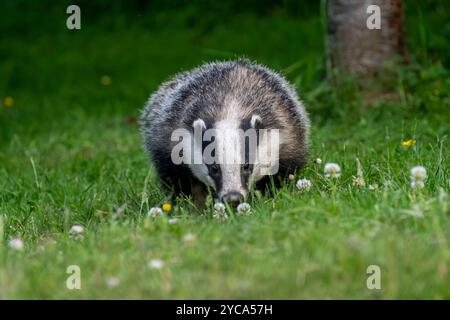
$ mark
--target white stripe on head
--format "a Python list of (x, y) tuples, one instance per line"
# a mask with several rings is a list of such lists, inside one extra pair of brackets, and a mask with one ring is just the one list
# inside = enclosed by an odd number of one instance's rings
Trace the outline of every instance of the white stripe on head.
[(222, 182), (222, 186), (221, 190), (218, 190), (218, 194), (219, 198), (229, 192), (234, 191), (239, 192), (245, 196), (247, 191), (243, 188), (241, 180), (241, 163), (244, 161), (241, 153), (241, 148), (242, 130), (239, 128), (240, 122), (234, 118), (230, 120), (224, 120), (220, 121), (215, 124), (216, 134), (216, 157), (220, 162)]

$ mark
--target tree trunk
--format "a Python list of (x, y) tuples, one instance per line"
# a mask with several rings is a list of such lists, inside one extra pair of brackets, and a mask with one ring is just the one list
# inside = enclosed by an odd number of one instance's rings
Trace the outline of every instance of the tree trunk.
[[(385, 64), (398, 58), (397, 62), (405, 62), (404, 25), (403, 5), (402, 0), (327, 0), (328, 35), (327, 44), (329, 64), (333, 69), (337, 69), (345, 74), (355, 75), (357, 80), (363, 80), (375, 75), (388, 75)], [(366, 23), (371, 14), (366, 12), (369, 5), (377, 5), (380, 9), (380, 29), (369, 29)]]

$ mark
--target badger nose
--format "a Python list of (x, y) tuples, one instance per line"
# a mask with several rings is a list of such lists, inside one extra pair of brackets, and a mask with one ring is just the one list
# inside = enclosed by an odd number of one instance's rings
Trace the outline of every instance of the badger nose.
[(222, 201), (225, 202), (226, 202), (230, 205), (234, 206), (234, 207), (244, 200), (244, 199), (243, 195), (239, 192), (235, 191), (230, 191), (232, 192), (229, 192), (222, 197)]

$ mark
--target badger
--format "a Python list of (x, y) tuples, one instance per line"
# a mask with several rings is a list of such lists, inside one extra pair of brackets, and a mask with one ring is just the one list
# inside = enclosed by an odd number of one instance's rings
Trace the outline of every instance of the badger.
[(278, 185), (287, 177), (303, 167), (306, 162), (308, 151), (310, 122), (307, 113), (294, 88), (279, 74), (264, 66), (252, 62), (246, 59), (207, 63), (190, 71), (180, 73), (161, 85), (157, 91), (151, 95), (141, 114), (140, 123), (145, 147), (163, 184), (172, 190), (174, 196), (191, 194), (195, 202), (202, 202), (210, 191), (218, 200), (234, 206), (247, 200), (250, 190), (258, 189), (263, 191), (269, 183)]

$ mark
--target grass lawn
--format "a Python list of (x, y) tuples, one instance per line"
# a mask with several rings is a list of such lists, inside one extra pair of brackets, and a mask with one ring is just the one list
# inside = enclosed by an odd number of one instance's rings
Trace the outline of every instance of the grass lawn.
[[(400, 95), (398, 100), (365, 104), (350, 81), (334, 89), (325, 81), (323, 28), (319, 16), (299, 19), (280, 11), (260, 18), (246, 12), (213, 28), (195, 25), (189, 28), (164, 14), (156, 15), (154, 24), (148, 22), (154, 17), (136, 17), (137, 21), (118, 15), (115, 21), (87, 19), (80, 31), (66, 31), (64, 9), (61, 19), (51, 19), (26, 30), (6, 14), (3, 23), (11, 31), (0, 38), (0, 188), (0, 298), (307, 298), (341, 298), (360, 299), (423, 298), (450, 299), (449, 140), (450, 123), (448, 17), (440, 11), (421, 15), (420, 29), (415, 20), (408, 20), (408, 42), (413, 63), (406, 68), (399, 69), (394, 91)], [(187, 199), (180, 199), (170, 216), (179, 218), (176, 223), (168, 223), (169, 217), (149, 218), (146, 211), (167, 201), (142, 147), (142, 140), (135, 120), (150, 93), (172, 74), (210, 60), (234, 58), (241, 54), (284, 73), (295, 84), (311, 115), (312, 127), (311, 161), (296, 177), (311, 179), (312, 189), (301, 194), (292, 182), (271, 196), (257, 195), (251, 200), (252, 216), (237, 216), (231, 213), (227, 222), (212, 218), (212, 209), (196, 210)], [(428, 178), (423, 189), (414, 191), (410, 185), (410, 169), (418, 164), (427, 168)], [(69, 265), (79, 265), (81, 272), (81, 290), (69, 290), (66, 286)], [(369, 265), (378, 265), (381, 271), (381, 290), (369, 290), (366, 285)], [(326, 162), (337, 162), (342, 168), (342, 176), (332, 181), (323, 177), (323, 167)], [(359, 188), (352, 185), (352, 178), (357, 175), (357, 158), (360, 162), (366, 186)], [(76, 239), (68, 233), (74, 223), (84, 226), (83, 236)], [(15, 238), (23, 239), (24, 250), (14, 250), (8, 243)], [(412, 138), (417, 143), (407, 148), (401, 143)], [(152, 268), (156, 260), (162, 260), (162, 268)], [(38, 19), (23, 11), (24, 19)], [(125, 209), (118, 218), (116, 212), (124, 204)], [(323, 164), (314, 163), (315, 158), (322, 158)]]

